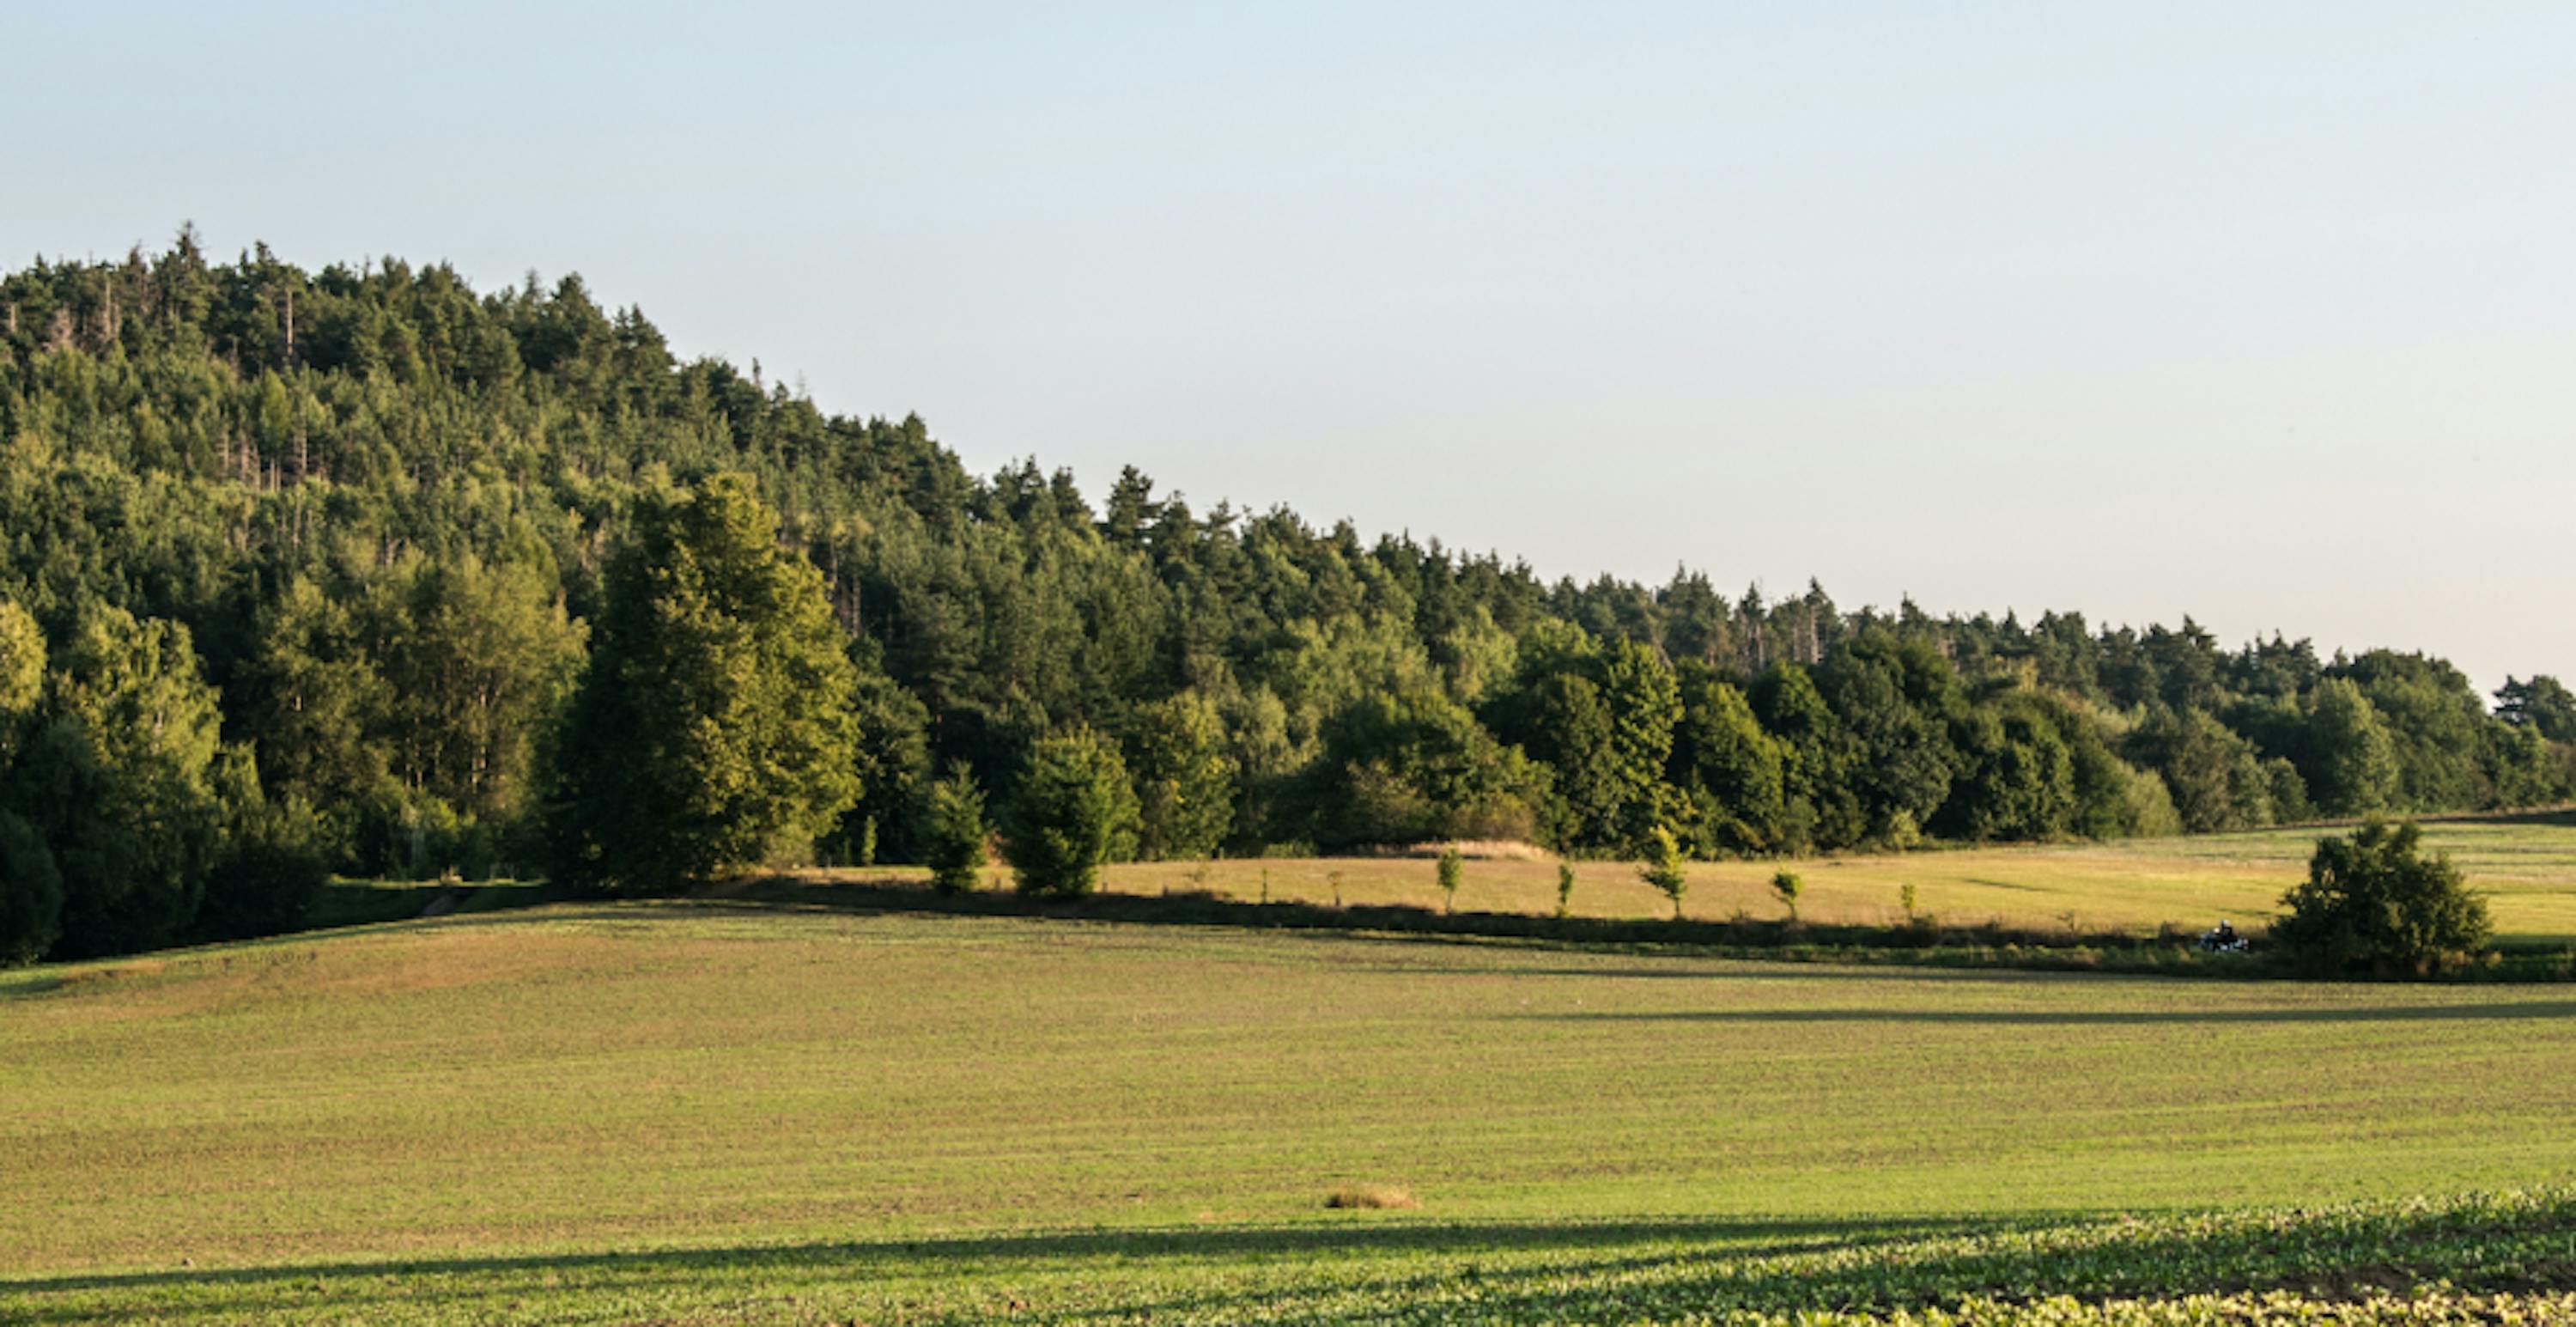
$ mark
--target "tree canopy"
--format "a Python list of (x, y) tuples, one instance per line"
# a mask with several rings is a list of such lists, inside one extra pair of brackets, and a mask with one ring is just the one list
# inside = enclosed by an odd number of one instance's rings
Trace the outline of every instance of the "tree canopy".
[[(642, 311), (605, 306), (577, 276), (479, 292), (450, 269), (386, 259), (307, 271), (260, 248), (217, 262), (185, 231), (166, 251), (99, 262), (38, 262), (0, 277), (0, 843), (16, 863), (0, 915), (0, 952), (73, 954), (193, 934), (217, 863), (290, 822), (333, 869), (359, 875), (477, 875), (549, 861), (594, 882), (728, 869), (778, 853), (920, 862), (934, 847), (933, 770), (961, 769), (1008, 812), (1047, 741), (1083, 729), (1116, 756), (1138, 814), (1111, 851), (1165, 857), (1510, 837), (1578, 854), (1637, 854), (1661, 826), (1692, 856), (1903, 846), (1919, 838), (2040, 839), (2243, 827), (2362, 809), (2423, 812), (2536, 803), (2576, 796), (2576, 703), (2553, 677), (2517, 676), (2488, 705), (2447, 662), (2381, 650), (2345, 658), (2278, 636), (2227, 649), (2197, 624), (2099, 627), (2074, 614), (1953, 616), (1838, 605), (1821, 586), (1728, 595), (1690, 568), (1661, 583), (1543, 578), (1506, 557), (1168, 492), (1132, 468), (1097, 495), (1028, 458), (973, 471), (917, 418), (835, 415), (753, 367), (678, 358)], [(166, 722), (145, 742), (118, 727), (146, 711)], [(640, 855), (659, 832), (690, 845), (673, 857)], [(114, 785), (151, 816), (96, 804)]]
[(774, 519), (743, 477), (724, 473), (693, 487), (648, 495), (639, 506), (632, 540), (610, 564), (600, 630), (556, 752), (555, 867), (558, 878), (604, 889), (697, 881), (759, 863), (779, 850), (809, 845), (858, 800), (858, 734), (846, 640), (830, 617), (816, 568), (778, 549)]

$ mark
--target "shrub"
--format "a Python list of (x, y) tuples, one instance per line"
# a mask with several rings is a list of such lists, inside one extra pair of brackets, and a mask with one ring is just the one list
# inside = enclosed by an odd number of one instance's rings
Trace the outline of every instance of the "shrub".
[(1559, 861), (1557, 868), (1557, 902), (1555, 915), (1559, 919), (1565, 919), (1570, 914), (1570, 897), (1575, 883), (1576, 873), (1570, 863)]
[(2271, 928), (2270, 940), (2294, 960), (2320, 971), (2427, 975), (2459, 964), (2484, 946), (2492, 931), (2484, 900), (2466, 887), (2462, 873), (2444, 854), (2426, 858), (2417, 853), (2420, 830), (2411, 822), (2393, 827), (2374, 820), (2344, 838), (2320, 839), (2305, 881), (2283, 896), (2287, 914)]
[(62, 902), (62, 881), (49, 849), (35, 829), (20, 818), (0, 810), (0, 968), (37, 961), (57, 940)]
[(1444, 896), (1444, 911), (1454, 911), (1454, 899), (1463, 879), (1463, 858), (1458, 849), (1454, 845), (1444, 848), (1437, 861), (1437, 883)]

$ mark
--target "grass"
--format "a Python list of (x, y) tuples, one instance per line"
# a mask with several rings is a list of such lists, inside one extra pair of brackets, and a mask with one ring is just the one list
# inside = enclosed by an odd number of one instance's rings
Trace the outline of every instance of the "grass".
[[(1905, 854), (1692, 864), (1684, 912), (1703, 921), (1786, 916), (1769, 882), (1784, 867), (1801, 875), (1800, 916), (1817, 925), (1889, 926), (1904, 923), (1901, 888), (1916, 885), (1919, 909), (1947, 925), (2150, 935), (2169, 923), (2196, 933), (2225, 918), (2241, 928), (2273, 918), (2283, 893), (2302, 878), (2317, 838), (2336, 830), (2309, 828), (2074, 845), (1949, 849)], [(2535, 944), (2576, 943), (2576, 812), (2427, 821), (2425, 847), (2450, 853), (2488, 898), (2501, 940)], [(1433, 861), (1404, 859), (1300, 859), (1124, 864), (1107, 868), (1104, 888), (1138, 895), (1203, 890), (1241, 902), (1260, 898), (1265, 871), (1271, 900), (1329, 905), (1338, 890), (1345, 905), (1442, 907)], [(1476, 860), (1467, 863), (1458, 909), (1552, 915), (1556, 902), (1556, 864), (1537, 860)], [(1581, 918), (1669, 917), (1671, 902), (1638, 879), (1629, 862), (1581, 862), (1570, 911)]]
[[(531, 908), (0, 975), (0, 1322), (142, 1317), (398, 1321), (559, 1320), (1321, 1320), (1347, 1316), (1613, 1318), (1856, 1307), (1880, 1317), (1951, 1298), (2076, 1294), (2091, 1314), (2120, 1294), (2292, 1292), (2360, 1303), (2361, 1286), (2319, 1283), (2363, 1228), (2401, 1281), (2449, 1275), (2464, 1293), (2555, 1294), (2576, 1265), (2566, 1196), (2389, 1206), (2395, 1199), (2576, 1181), (2560, 1083), (2576, 1080), (2576, 1004), (2562, 988), (2293, 985), (1801, 966), (1337, 934), (1139, 927), (1021, 917), (882, 916), (710, 901)], [(1415, 1210), (1324, 1210), (1327, 1194), (1380, 1186), (1407, 1191)], [(2270, 1204), (2306, 1215), (2198, 1217), (2194, 1211)]]

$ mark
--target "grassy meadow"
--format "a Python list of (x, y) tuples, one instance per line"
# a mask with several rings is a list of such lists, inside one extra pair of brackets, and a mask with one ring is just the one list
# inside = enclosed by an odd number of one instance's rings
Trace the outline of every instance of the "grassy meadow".
[[(2302, 878), (2318, 837), (2340, 831), (2309, 828), (2067, 845), (1940, 849), (1901, 854), (1693, 864), (1683, 910), (1691, 917), (1720, 922), (1739, 914), (1767, 920), (1786, 915), (1770, 887), (1772, 874), (1785, 866), (1803, 879), (1799, 915), (1813, 923), (1902, 924), (1901, 887), (1916, 885), (1918, 909), (1958, 927), (1994, 922), (2016, 929), (2152, 934), (2167, 923), (2197, 932), (2225, 918), (2241, 928), (2276, 916), (2282, 894)], [(2500, 941), (2576, 943), (2576, 813), (2557, 812), (2505, 818), (2426, 821), (2424, 847), (2450, 854), (2488, 899)], [(1433, 860), (1385, 858), (1123, 864), (1107, 868), (1105, 889), (1143, 894), (1203, 889), (1231, 899), (1305, 902), (1442, 907)], [(1455, 905), (1462, 910), (1549, 913), (1556, 907), (1556, 865), (1552, 860), (1469, 860)], [(1622, 862), (1579, 862), (1570, 911), (1582, 917), (1669, 917), (1672, 905)]]
[[(2458, 1294), (2553, 1295), (2576, 1255), (2576, 1144), (2559, 1085), (2576, 1080), (2576, 1000), (2565, 987), (2290, 984), (1761, 964), (1501, 943), (857, 912), (708, 901), (542, 906), (0, 975), (0, 1321), (202, 1320), (1141, 1321), (1648, 1318), (1747, 1321), (1829, 1307), (1893, 1321), (1923, 1304), (1989, 1296), (2008, 1315), (2052, 1290), (2079, 1296), (2062, 1321), (2186, 1321), (2116, 1316), (2124, 1294), (2298, 1292), (2360, 1305), (2325, 1251), (2376, 1239), (2380, 1273), (2450, 1277)], [(1399, 1192), (1413, 1207), (1327, 1211), (1328, 1195), (1359, 1186)], [(2450, 1321), (2402, 1303), (2372, 1321)], [(2519, 1199), (2448, 1197), (2541, 1187)]]

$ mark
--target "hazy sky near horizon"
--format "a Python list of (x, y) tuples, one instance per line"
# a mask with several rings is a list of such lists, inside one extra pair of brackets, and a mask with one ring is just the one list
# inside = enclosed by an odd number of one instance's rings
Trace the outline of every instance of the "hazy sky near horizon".
[(1001, 5), (45, 5), (0, 13), (21, 126), (0, 143), (0, 260), (158, 248), (189, 218), (223, 255), (261, 240), (308, 267), (384, 254), (452, 263), (483, 288), (579, 270), (603, 303), (641, 305), (681, 352), (760, 362), (837, 413), (922, 416), (978, 472), (1030, 454), (1099, 491), (1129, 462), (1203, 506), (1219, 497), (1524, 557), (1543, 574), (1664, 579), (1680, 563), (1786, 594), (1816, 576), (1846, 606), (1912, 597), (1932, 611), (2079, 609), (2100, 622), (2198, 619), (2229, 643), (2278, 629), (2332, 647), (2432, 649), (2491, 689), (2509, 672), (2576, 675), (2576, 76), (2576, 5), (2267, 4)]

